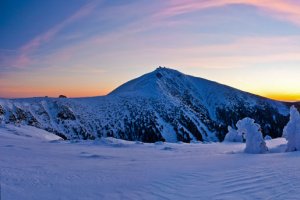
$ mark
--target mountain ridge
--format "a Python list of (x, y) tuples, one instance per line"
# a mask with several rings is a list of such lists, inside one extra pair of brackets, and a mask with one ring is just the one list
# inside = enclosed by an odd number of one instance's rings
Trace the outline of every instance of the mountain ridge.
[[(300, 102), (296, 101), (295, 102), (285, 101), (274, 99), (261, 95), (252, 93), (250, 92), (239, 89), (232, 86), (230, 86), (220, 82), (211, 80), (204, 78), (192, 75), (188, 75), (181, 72), (175, 69), (160, 66), (153, 71), (147, 73), (122, 84), (110, 92), (106, 95), (101, 95), (104, 96), (105, 96), (113, 94), (119, 91), (116, 90), (118, 90), (125, 85), (138, 79), (151, 74), (158, 73), (161, 71), (174, 72), (178, 74), (188, 76), (192, 78), (199, 79), (203, 80), (204, 81), (212, 83), (210, 84), (215, 84), (224, 86), (231, 89), (238, 90), (245, 93), (256, 96), (260, 98), (263, 98), (274, 101), (286, 103), (296, 103), (296, 104), (300, 103)], [(83, 98), (85, 97), (81, 97), (79, 98)]]
[(65, 99), (49, 98), (5, 99), (0, 100), (0, 123), (26, 124), (38, 127), (54, 133), (67, 139), (92, 139), (109, 136), (129, 140), (138, 140), (146, 142), (165, 141), (175, 142), (180, 141), (189, 142), (193, 140), (208, 141), (221, 141), (226, 133), (228, 125), (234, 126), (236, 121), (244, 117), (252, 117), (262, 125), (263, 133), (276, 137), (280, 137), (284, 126), (288, 119), (289, 103), (273, 100), (233, 88), (229, 86), (205, 79), (184, 74), (176, 70), (160, 67), (155, 70), (123, 84), (107, 95), (103, 96), (83, 98), (69, 98)]

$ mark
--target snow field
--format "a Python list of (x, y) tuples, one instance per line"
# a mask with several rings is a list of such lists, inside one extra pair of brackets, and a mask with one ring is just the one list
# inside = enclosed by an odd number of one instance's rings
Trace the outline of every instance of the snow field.
[(139, 142), (131, 142), (109, 138), (92, 141), (69, 141), (53, 140), (53, 138), (37, 136), (39, 129), (32, 128), (29, 132), (27, 127), (22, 126), (12, 132), (13, 127), (0, 127), (0, 159), (2, 199), (46, 199), (162, 199), (298, 199), (300, 192), (300, 173), (299, 169), (300, 157), (300, 152), (285, 152), (287, 142), (283, 138), (265, 141), (271, 153), (263, 154), (244, 154), (245, 143), (211, 143), (205, 144), (165, 143), (147, 144)]

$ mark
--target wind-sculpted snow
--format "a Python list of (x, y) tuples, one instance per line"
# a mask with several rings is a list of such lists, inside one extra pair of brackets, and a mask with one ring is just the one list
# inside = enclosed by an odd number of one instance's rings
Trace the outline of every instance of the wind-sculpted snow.
[(264, 140), (261, 132), (261, 128), (259, 124), (256, 124), (254, 120), (250, 118), (245, 118), (243, 119), (238, 121), (236, 127), (237, 125), (238, 130), (236, 131), (241, 135), (245, 135), (246, 141), (246, 145), (245, 152), (255, 154), (264, 153), (268, 152), (268, 149)]
[(228, 125), (234, 127), (237, 121), (245, 117), (250, 117), (260, 124), (264, 135), (269, 135), (274, 138), (281, 136), (283, 127), (288, 122), (289, 107), (284, 103), (274, 101), (244, 92), (207, 80), (186, 75), (174, 70), (165, 68), (159, 68), (154, 71), (124, 84), (106, 96), (99, 97), (66, 99), (62, 98), (39, 98), (0, 100), (0, 119), (1, 123), (25, 124), (41, 128), (56, 134), (66, 139), (94, 139), (100, 137), (112, 137), (130, 140), (135, 140), (147, 142), (166, 141), (174, 142), (179, 141), (189, 142), (198, 140), (203, 141), (215, 141), (222, 140), (227, 132)]

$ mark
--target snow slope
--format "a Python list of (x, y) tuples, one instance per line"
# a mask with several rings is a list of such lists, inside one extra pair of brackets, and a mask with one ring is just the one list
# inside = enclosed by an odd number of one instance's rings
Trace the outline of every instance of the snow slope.
[(227, 131), (228, 125), (234, 127), (237, 121), (245, 117), (251, 117), (262, 126), (263, 135), (269, 135), (274, 138), (281, 137), (283, 128), (288, 121), (289, 107), (286, 103), (275, 101), (244, 92), (218, 83), (184, 74), (175, 70), (160, 67), (153, 71), (126, 83), (119, 87), (108, 95), (100, 97), (67, 99), (45, 98), (11, 99), (13, 100), (0, 99), (0, 123), (25, 124), (46, 130), (56, 134), (66, 139), (93, 139), (103, 137), (114, 137), (133, 141), (137, 140), (147, 142), (166, 141), (171, 142), (182, 141), (186, 142), (195, 141), (218, 141), (223, 139)]
[[(300, 175), (299, 170), (300, 152), (283, 153), (287, 142), (283, 139), (277, 139), (266, 142), (272, 153), (256, 155), (243, 153), (244, 144), (230, 143), (211, 143), (207, 144), (197, 143), (160, 143), (150, 144), (120, 140), (112, 138), (105, 138), (93, 141), (64, 141), (60, 140), (50, 141), (46, 138), (36, 136), (40, 130), (34, 129), (28, 132), (28, 127), (20, 127), (12, 134), (10, 126), (1, 126), (0, 131), (0, 158), (1, 180), (1, 199), (20, 200), (35, 200), (71, 199), (75, 200), (94, 199), (110, 200), (119, 199), (171, 199), (226, 199), (230, 200), (239, 199), (298, 199), (300, 192)], [(31, 135), (31, 138), (24, 135)]]
[(62, 138), (52, 133), (50, 133), (44, 130), (36, 128), (32, 126), (22, 125), (17, 126), (9, 124), (1, 126), (1, 131), (6, 133), (16, 135), (16, 138), (18, 138), (18, 136), (27, 137), (31, 139), (41, 139), (47, 141), (53, 141), (62, 140)]

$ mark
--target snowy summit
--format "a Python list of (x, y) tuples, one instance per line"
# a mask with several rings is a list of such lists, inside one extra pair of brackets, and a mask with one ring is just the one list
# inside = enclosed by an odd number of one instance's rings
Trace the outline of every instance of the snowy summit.
[(1, 198), (14, 200), (59, 199), (194, 199), (297, 199), (300, 182), (297, 166), (300, 161), (299, 152), (286, 152), (299, 150), (299, 113), (295, 106), (289, 110), (290, 104), (264, 98), (204, 79), (190, 76), (169, 68), (160, 68), (126, 83), (116, 89), (107, 96), (88, 98), (50, 98), (0, 99), (0, 136)]
[(191, 76), (169, 68), (159, 67), (154, 71), (123, 84), (106, 96), (87, 98), (39, 98), (17, 99), (0, 99), (0, 122), (3, 123), (31, 125), (53, 133), (65, 139), (92, 139), (104, 137), (113, 137), (127, 140), (149, 142), (163, 141), (174, 142), (181, 141), (185, 142), (198, 141), (222, 141), (227, 133), (227, 127), (235, 125), (237, 121), (245, 117), (249, 117), (255, 120), (261, 127), (263, 136), (269, 135), (273, 138), (281, 137), (283, 128), (288, 121), (289, 110), (290, 104), (268, 99), (245, 92), (208, 80)]

